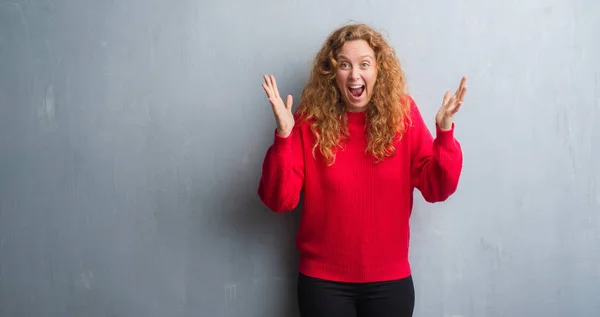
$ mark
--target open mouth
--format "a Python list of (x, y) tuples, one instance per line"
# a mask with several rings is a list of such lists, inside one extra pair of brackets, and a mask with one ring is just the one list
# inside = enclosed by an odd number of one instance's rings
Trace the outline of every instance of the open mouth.
[(356, 99), (360, 98), (364, 92), (365, 88), (365, 86), (363, 85), (352, 85), (348, 87), (348, 88), (351, 95), (353, 97)]

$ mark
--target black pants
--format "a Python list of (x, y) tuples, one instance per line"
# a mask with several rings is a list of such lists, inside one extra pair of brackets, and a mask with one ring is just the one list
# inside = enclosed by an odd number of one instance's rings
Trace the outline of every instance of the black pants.
[(301, 317), (412, 317), (414, 308), (415, 294), (412, 276), (399, 280), (369, 283), (351, 283), (333, 282), (310, 277), (300, 273), (298, 277), (297, 292), (299, 308)]

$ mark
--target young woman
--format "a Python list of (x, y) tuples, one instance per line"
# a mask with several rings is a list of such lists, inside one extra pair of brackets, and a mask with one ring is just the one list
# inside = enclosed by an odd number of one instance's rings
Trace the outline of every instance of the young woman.
[(271, 104), (276, 121), (273, 144), (267, 151), (263, 165), (258, 194), (263, 203), (276, 213), (295, 210), (303, 193), (303, 207), (297, 242), (300, 258), (298, 281), (298, 301), (301, 317), (355, 317), (412, 316), (414, 305), (414, 289), (408, 257), (410, 231), (409, 220), (412, 209), (414, 188), (418, 189), (427, 202), (442, 202), (456, 191), (463, 163), (460, 144), (454, 137), (453, 115), (460, 109), (466, 90), (466, 77), (462, 78), (456, 93), (446, 92), (436, 118), (435, 140), (427, 128), (413, 99), (407, 94), (405, 77), (395, 52), (378, 32), (364, 24), (352, 24), (340, 28), (331, 33), (316, 56), (308, 82), (303, 91), (299, 108), (292, 114), (292, 96), (288, 95), (285, 103), (280, 96), (274, 76), (265, 75), (263, 87)]

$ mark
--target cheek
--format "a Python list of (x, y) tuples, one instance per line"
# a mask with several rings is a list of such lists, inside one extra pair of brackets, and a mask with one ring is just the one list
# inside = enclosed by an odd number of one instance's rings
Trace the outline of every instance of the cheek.
[(365, 76), (368, 83), (368, 85), (371, 89), (370, 90), (373, 88), (377, 79), (377, 72), (375, 71), (371, 72), (370, 72)]

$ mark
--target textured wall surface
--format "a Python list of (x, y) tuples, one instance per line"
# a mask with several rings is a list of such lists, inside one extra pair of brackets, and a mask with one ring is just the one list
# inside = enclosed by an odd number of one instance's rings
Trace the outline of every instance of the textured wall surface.
[(600, 2), (589, 0), (483, 1), (289, 1), (151, 1), (0, 0), (0, 317), (35, 316), (140, 316), (275, 317), (296, 315), (295, 278), (297, 256), (293, 244), (300, 210), (276, 216), (259, 203), (256, 192), (263, 156), (271, 141), (275, 122), (261, 85), (263, 72), (276, 74), (282, 94), (292, 93), (298, 101), (313, 56), (330, 30), (352, 19), (385, 30), (408, 74), (411, 91), (431, 129), (445, 90), (456, 88), (463, 73), (468, 76), (469, 93), (456, 121), (456, 134), (465, 152), (465, 167), (458, 192), (444, 204), (426, 204), (418, 193), (412, 223), (411, 257), (417, 292), (415, 316), (465, 317), (600, 316), (600, 42), (595, 32), (600, 30)]

